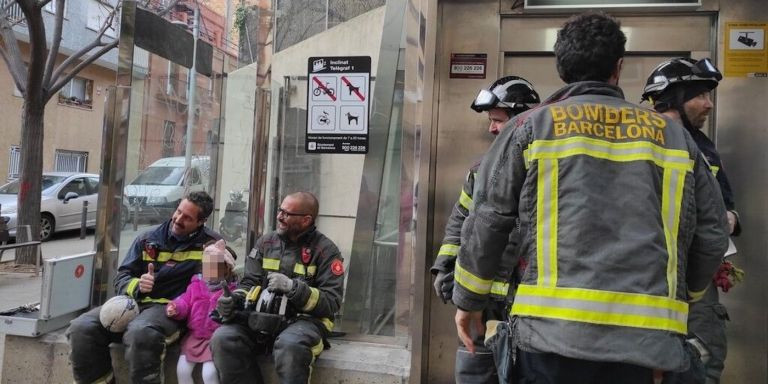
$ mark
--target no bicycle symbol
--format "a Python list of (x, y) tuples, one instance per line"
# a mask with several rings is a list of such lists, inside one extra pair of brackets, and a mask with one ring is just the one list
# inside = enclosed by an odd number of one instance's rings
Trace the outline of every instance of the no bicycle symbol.
[[(336, 101), (335, 90), (334, 85), (335, 85), (335, 78), (325, 79), (321, 80), (319, 76), (313, 76), (312, 78), (315, 84), (313, 91), (313, 96), (317, 97), (321, 95), (327, 95), (332, 101)], [(332, 85), (330, 81), (322, 81), (325, 80), (334, 80)]]

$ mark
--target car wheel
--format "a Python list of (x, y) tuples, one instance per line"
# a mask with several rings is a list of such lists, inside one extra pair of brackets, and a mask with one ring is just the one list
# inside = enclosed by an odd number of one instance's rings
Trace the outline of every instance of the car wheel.
[(40, 239), (42, 241), (48, 241), (51, 237), (54, 232), (55, 225), (55, 221), (52, 215), (44, 212), (41, 216)]

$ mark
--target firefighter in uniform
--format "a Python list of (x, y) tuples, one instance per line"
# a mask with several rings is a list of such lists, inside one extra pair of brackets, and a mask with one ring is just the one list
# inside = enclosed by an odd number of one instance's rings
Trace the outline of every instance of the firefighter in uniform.
[(541, 105), (512, 119), (517, 128), (505, 130), (495, 141), (480, 166), (475, 182), (474, 207), (465, 223), (457, 262), (453, 300), (458, 307), (455, 319), (460, 338), (470, 341), (469, 328), (482, 329), (481, 317), (503, 249), (519, 217), (521, 234), (520, 255), (528, 262), (511, 308), (513, 340), (517, 345), (515, 371), (518, 382), (577, 383), (650, 383), (656, 371), (684, 371), (697, 359), (686, 342), (688, 301), (701, 299), (728, 245), (726, 212), (716, 182), (691, 136), (678, 124), (653, 111), (626, 102), (618, 85), (626, 39), (616, 19), (601, 13), (589, 12), (570, 18), (558, 33), (555, 49), (558, 73), (567, 84)]
[(162, 372), (163, 360), (168, 346), (179, 338), (182, 324), (165, 316), (165, 307), (168, 302), (185, 292), (188, 283), (194, 274), (200, 272), (203, 248), (221, 238), (218, 234), (203, 226), (213, 208), (213, 201), (206, 192), (192, 192), (182, 200), (170, 219), (163, 224), (138, 236), (134, 241), (118, 271), (114, 281), (116, 294), (132, 296), (140, 305), (140, 314), (131, 321), (123, 334), (112, 333), (104, 328), (99, 321), (100, 307), (95, 308), (73, 320), (67, 333), (71, 347), (70, 357), (75, 383), (113, 383), (114, 379), (109, 349), (110, 342), (122, 342), (125, 346), (125, 357), (129, 365), (130, 376), (133, 383), (162, 383), (164, 379)]
[(264, 338), (247, 324), (228, 320), (236, 317), (237, 308), (243, 308), (247, 297), (259, 287), (273, 294), (284, 294), (294, 315), (287, 318), (286, 324), (277, 331), (272, 352), (278, 377), (283, 384), (308, 384), (313, 363), (323, 350), (333, 326), (332, 321), (342, 302), (344, 273), (343, 259), (336, 245), (314, 227), (319, 208), (317, 200), (310, 192), (298, 192), (289, 195), (281, 202), (277, 217), (277, 231), (261, 236), (246, 259), (244, 277), (230, 298), (223, 296), (218, 300), (217, 309), (225, 323), (215, 331), (211, 343), (213, 358), (223, 384), (242, 383), (259, 383), (263, 381), (255, 355), (264, 351)]
[[(470, 107), (478, 113), (487, 112), (490, 121), (488, 131), (495, 136), (499, 134), (509, 119), (539, 103), (539, 96), (528, 81), (516, 76), (506, 76), (497, 80), (486, 89), (481, 90)], [(454, 266), (460, 245), (461, 227), (472, 205), (474, 179), (479, 163), (469, 170), (458, 200), (454, 206), (445, 228), (445, 235), (436, 259), (430, 271), (435, 277), (434, 286), (437, 296), (444, 302), (450, 302), (454, 283)], [(455, 375), (456, 383), (498, 383), (498, 377), (494, 364), (495, 356), (483, 344), (483, 334), (476, 334), (473, 338), (476, 353), (470, 354), (461, 342), (456, 352)], [(517, 239), (514, 232), (510, 237), (510, 242), (505, 255), (494, 279), (491, 291), (491, 299), (484, 311), (484, 321), (506, 319), (506, 307), (514, 293), (514, 284), (512, 273), (517, 258), (511, 253), (516, 249)]]
[[(707, 59), (695, 60), (687, 58), (676, 58), (660, 63), (649, 76), (641, 99), (651, 101), (655, 110), (671, 118), (680, 121), (692, 137), (708, 162), (710, 169), (717, 179), (727, 211), (730, 236), (737, 236), (741, 230), (731, 187), (719, 156), (714, 144), (701, 130), (713, 106), (710, 97), (710, 92), (717, 87), (722, 76), (718, 69)], [(706, 384), (719, 383), (725, 360), (727, 349), (727, 341), (725, 331), (725, 322), (728, 318), (727, 309), (719, 302), (718, 285), (726, 292), (729, 288), (727, 279), (715, 279), (715, 284), (710, 286), (701, 300), (691, 305), (689, 309), (688, 328), (689, 334), (702, 340), (708, 351), (710, 357), (706, 363)]]

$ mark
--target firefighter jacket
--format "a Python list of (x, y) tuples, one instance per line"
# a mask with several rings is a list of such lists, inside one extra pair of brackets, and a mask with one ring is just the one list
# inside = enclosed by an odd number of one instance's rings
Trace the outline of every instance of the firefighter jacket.
[(691, 128), (687, 127), (699, 149), (708, 161), (711, 170), (718, 182), (723, 198), (726, 209), (734, 212), (737, 218), (736, 225), (732, 234), (734, 236), (738, 236), (742, 230), (739, 222), (732, 190), (724, 168), (722, 162), (713, 142), (699, 129)]
[[(182, 238), (178, 238), (170, 232), (171, 219), (159, 226), (140, 235), (135, 239), (128, 251), (114, 281), (115, 290), (117, 294), (124, 294), (134, 298), (140, 303), (166, 303), (184, 293), (193, 275), (200, 272), (203, 248), (207, 245), (221, 238), (219, 234), (203, 226), (196, 231)], [(154, 264), (154, 276), (155, 280), (153, 290), (147, 294), (139, 292), (139, 280), (141, 275), (147, 273), (149, 262)]]
[[(449, 273), (454, 272), (456, 258), (459, 251), (462, 226), (474, 204), (472, 199), (476, 173), (480, 164), (478, 163), (471, 168), (467, 175), (458, 200), (454, 206), (445, 228), (445, 234), (436, 259), (430, 270), (434, 276), (439, 272)], [(519, 240), (519, 227), (509, 235), (509, 243), (505, 249), (501, 266), (497, 270), (491, 286), (490, 296), (496, 300), (506, 300), (509, 295), (510, 302), (514, 294), (514, 287), (515, 283), (512, 272), (518, 259), (515, 253)], [(511, 284), (513, 289), (509, 290)]]
[(293, 288), (286, 295), (296, 314), (311, 319), (328, 332), (333, 329), (333, 318), (342, 303), (344, 274), (343, 259), (336, 245), (314, 227), (312, 227), (301, 235), (295, 243), (273, 232), (260, 237), (244, 262), (245, 273), (233, 295), (241, 302), (254, 286), (265, 288), (267, 273), (272, 272), (279, 272), (293, 279)]
[(682, 339), (687, 331), (688, 301), (701, 298), (728, 245), (726, 214), (717, 183), (691, 137), (683, 127), (653, 111), (626, 102), (620, 89), (603, 82), (575, 82), (558, 91), (546, 103), (515, 118), (516, 129), (505, 129), (491, 147), (479, 169), (475, 187), (475, 205), (462, 230), (462, 245), (457, 263), (453, 299), (458, 307), (474, 311), (480, 310), (516, 217), (521, 221), (521, 256), (528, 262), (511, 311), (516, 341), (524, 351), (551, 353), (582, 360), (626, 363), (668, 371), (684, 370), (689, 366)]

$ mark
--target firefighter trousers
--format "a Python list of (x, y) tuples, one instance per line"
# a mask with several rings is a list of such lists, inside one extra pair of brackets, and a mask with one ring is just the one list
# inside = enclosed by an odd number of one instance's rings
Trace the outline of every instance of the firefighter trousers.
[(570, 358), (551, 353), (538, 353), (526, 352), (518, 349), (517, 354), (514, 383), (519, 384), (614, 384), (618, 383), (625, 384), (648, 384), (653, 382), (653, 371), (649, 368), (624, 363), (610, 362), (599, 362)]
[[(459, 346), (456, 351), (455, 370), (455, 375), (456, 383), (461, 384), (495, 384), (499, 382), (497, 371), (497, 367), (494, 358), (493, 351), (487, 348), (484, 344), (485, 334), (475, 334), (475, 330), (471, 329), (475, 351), (474, 355), (469, 352), (464, 344), (459, 339)], [(506, 302), (493, 300), (491, 301), (483, 312), (483, 321), (494, 320), (502, 320), (505, 318), (504, 313), (506, 306)]]
[[(258, 335), (247, 326), (242, 324), (224, 324), (216, 330), (211, 341), (211, 348), (215, 365), (219, 371), (222, 384), (258, 384), (264, 382), (256, 357), (264, 348), (260, 344)], [(290, 324), (279, 334), (275, 340), (272, 353), (277, 374), (282, 384), (305, 384), (309, 383), (312, 365), (323, 349), (322, 331), (317, 324), (307, 319), (299, 318)]]
[(167, 345), (177, 340), (180, 332), (180, 324), (166, 316), (164, 304), (151, 304), (141, 308), (140, 314), (131, 322), (123, 334), (109, 332), (101, 324), (99, 320), (100, 307), (95, 308), (73, 320), (67, 332), (71, 350), (70, 359), (73, 369), (73, 375), (76, 383), (108, 383), (113, 381), (112, 366), (109, 344), (113, 342), (122, 342), (125, 346), (125, 357), (127, 361), (132, 383), (161, 384), (164, 380), (162, 367)]
[(711, 284), (700, 301), (690, 304), (689, 308), (688, 327), (688, 331), (696, 336), (703, 341), (710, 355), (705, 367), (706, 371), (706, 384), (716, 384), (720, 382), (720, 377), (723, 370), (727, 352), (726, 323), (728, 316), (726, 308), (719, 301), (719, 293), (717, 287)]

